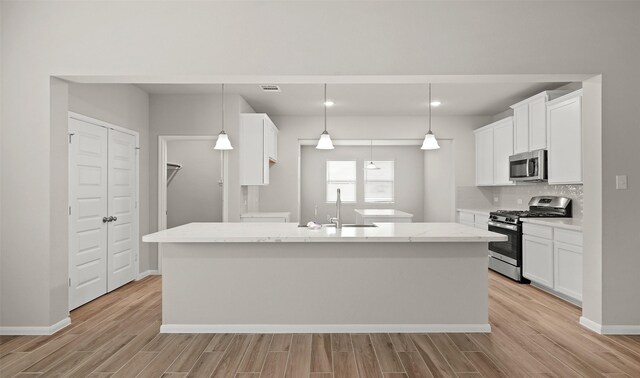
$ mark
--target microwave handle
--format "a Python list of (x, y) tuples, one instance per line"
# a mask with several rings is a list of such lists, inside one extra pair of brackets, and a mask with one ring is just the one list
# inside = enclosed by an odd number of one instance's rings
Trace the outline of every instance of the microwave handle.
[(525, 177), (530, 177), (530, 174), (529, 167), (531, 159), (527, 159), (526, 162), (525, 167), (526, 165), (526, 170)]

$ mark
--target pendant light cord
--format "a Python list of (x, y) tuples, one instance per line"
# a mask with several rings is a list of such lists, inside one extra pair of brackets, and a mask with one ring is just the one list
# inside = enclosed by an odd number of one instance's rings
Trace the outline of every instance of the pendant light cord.
[(370, 155), (371, 161), (372, 163), (373, 161), (373, 140), (371, 140), (370, 143), (371, 143), (370, 146), (370, 151), (371, 157)]
[(429, 83), (428, 86), (428, 98), (429, 96), (428, 103), (428, 111), (429, 109), (428, 115), (429, 129), (429, 133), (431, 133), (431, 93), (431, 83)]
[(327, 130), (327, 85), (325, 82), (324, 87), (324, 104), (323, 102), (324, 110), (324, 131), (326, 134)]
[(222, 107), (221, 111), (222, 117), (222, 132), (224, 132), (225, 128), (224, 129), (225, 123), (225, 100), (224, 95), (225, 89), (225, 85), (223, 82), (221, 85), (222, 89), (222, 93), (221, 97), (222, 99), (221, 103)]

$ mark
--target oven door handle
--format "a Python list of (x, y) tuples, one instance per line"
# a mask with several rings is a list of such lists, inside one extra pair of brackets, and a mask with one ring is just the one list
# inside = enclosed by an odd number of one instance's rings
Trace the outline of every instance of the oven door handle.
[(501, 223), (496, 222), (492, 221), (488, 221), (487, 223), (489, 226), (493, 226), (499, 228), (506, 229), (514, 231), (516, 231), (518, 230), (518, 226), (516, 225), (512, 225)]

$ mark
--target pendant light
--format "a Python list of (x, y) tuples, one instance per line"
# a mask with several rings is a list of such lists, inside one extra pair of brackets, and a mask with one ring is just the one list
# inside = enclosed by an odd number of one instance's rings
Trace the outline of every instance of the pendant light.
[(324, 130), (319, 139), (317, 144), (316, 149), (329, 150), (334, 148), (331, 138), (327, 130), (327, 106), (328, 108), (327, 101), (327, 84), (324, 84), (324, 104), (323, 102), (324, 110)]
[(222, 120), (222, 130), (218, 135), (216, 143), (214, 147), (215, 150), (232, 150), (233, 148), (227, 135), (224, 128), (225, 122), (225, 107), (224, 92), (224, 88), (225, 84), (223, 82), (222, 87), (221, 104), (222, 104), (221, 108)]
[(429, 129), (425, 136), (423, 143), (421, 147), (422, 150), (430, 150), (439, 149), (440, 147), (437, 141), (435, 136), (431, 130), (431, 106), (432, 108), (431, 101), (432, 103), (431, 96), (431, 83), (428, 84), (429, 92), (429, 98), (428, 105), (429, 109), (428, 118)]
[(368, 170), (378, 170), (380, 169), (378, 166), (377, 167), (373, 161), (373, 141), (371, 139), (371, 144), (370, 161), (365, 168)]

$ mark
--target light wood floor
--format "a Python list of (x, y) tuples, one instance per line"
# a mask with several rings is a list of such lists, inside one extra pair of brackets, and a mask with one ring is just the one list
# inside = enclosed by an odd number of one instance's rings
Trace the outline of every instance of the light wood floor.
[(72, 325), (52, 336), (5, 336), (0, 338), (0, 377), (25, 376), (120, 377), (191, 377), (362, 377), (538, 377), (640, 377), (640, 336), (600, 336), (578, 326), (579, 309), (527, 285), (520, 285), (490, 272), (490, 319), (493, 329), (492, 334), (259, 334), (251, 335), (237, 334), (159, 334), (161, 294), (160, 277), (151, 277), (127, 285), (72, 312)]

